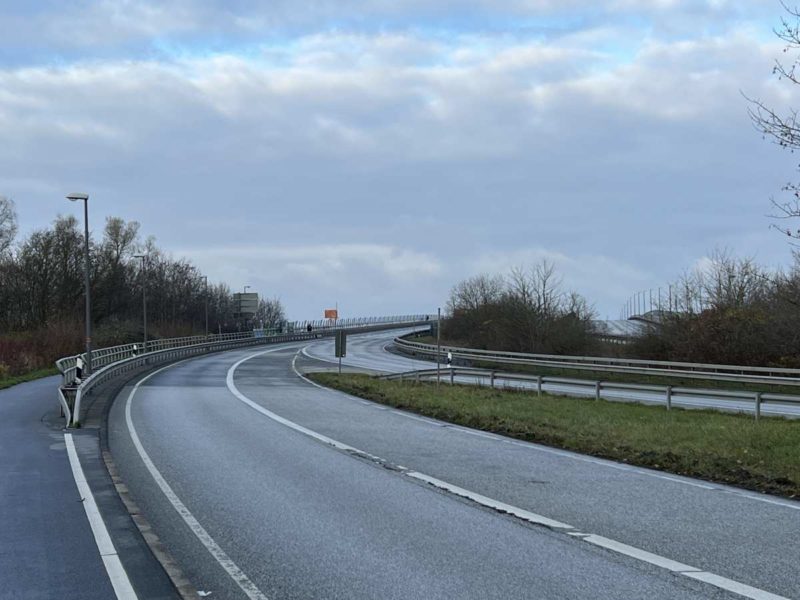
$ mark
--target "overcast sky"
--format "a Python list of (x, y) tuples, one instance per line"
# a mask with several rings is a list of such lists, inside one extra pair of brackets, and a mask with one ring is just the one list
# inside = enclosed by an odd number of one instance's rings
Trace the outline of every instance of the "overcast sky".
[(63, 199), (67, 191), (89, 192), (92, 227), (99, 230), (108, 215), (137, 221), (167, 251), (190, 259), (212, 279), (281, 298), (293, 318), (321, 317), (322, 310), (338, 301), (343, 316), (436, 311), (456, 281), (480, 272), (503, 272), (547, 257), (555, 262), (567, 286), (587, 296), (601, 316), (615, 318), (630, 292), (665, 284), (720, 247), (777, 267), (792, 260), (786, 240), (769, 227), (770, 198), (795, 177), (798, 158), (763, 140), (750, 124), (743, 92), (782, 110), (800, 106), (800, 94), (770, 73), (783, 48), (772, 32), (784, 12), (777, 0), (614, 0), (318, 1), (182, 0), (167, 2), (32, 0), (0, 3), (3, 38), (0, 42), (0, 192), (16, 200), (23, 235), (79, 208)]

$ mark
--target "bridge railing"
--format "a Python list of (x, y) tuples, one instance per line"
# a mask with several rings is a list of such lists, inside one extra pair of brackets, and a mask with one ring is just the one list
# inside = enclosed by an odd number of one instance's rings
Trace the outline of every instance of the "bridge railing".
[(764, 404), (800, 406), (800, 395), (769, 393), (756, 391), (708, 389), (662, 385), (624, 383), (504, 372), (485, 369), (452, 366), (435, 369), (417, 370), (380, 376), (379, 379), (392, 380), (431, 381), (436, 379), (449, 384), (464, 383), (497, 387), (536, 390), (541, 397), (544, 386), (571, 386), (569, 394), (592, 397), (599, 401), (609, 391), (612, 398), (614, 393), (647, 392), (648, 396), (647, 402), (663, 404), (669, 411), (674, 403), (682, 403), (686, 400), (713, 400), (719, 409), (752, 412), (756, 420), (760, 418)]
[(146, 350), (140, 342), (92, 350), (92, 373), (76, 385), (76, 365), (79, 355), (64, 357), (55, 362), (62, 377), (62, 383), (58, 390), (59, 400), (68, 426), (80, 423), (82, 400), (100, 384), (135, 370), (202, 354), (256, 345), (308, 340), (330, 335), (339, 330), (359, 332), (424, 324), (436, 318), (430, 315), (405, 315), (401, 316), (341, 319), (334, 323), (327, 321), (299, 321), (285, 324), (284, 331), (273, 329), (224, 334), (217, 334), (161, 339), (148, 341)]
[[(735, 382), (749, 384), (763, 384), (800, 387), (800, 369), (678, 362), (584, 356), (567, 356), (483, 350), (450, 346), (441, 346), (440, 359), (450, 353), (455, 358), (481, 364), (514, 365), (525, 365), (581, 371), (600, 371), (644, 375)], [(430, 357), (436, 360), (437, 346), (413, 341), (401, 337), (394, 340), (395, 347), (403, 352)]]

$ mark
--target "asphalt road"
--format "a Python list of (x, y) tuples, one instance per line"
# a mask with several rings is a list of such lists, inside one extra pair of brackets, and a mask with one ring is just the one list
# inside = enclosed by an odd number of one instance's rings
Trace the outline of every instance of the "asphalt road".
[[(257, 357), (253, 349), (203, 357), (162, 370), (120, 394), (109, 416), (109, 442), (121, 474), (142, 511), (197, 589), (224, 598), (741, 598), (690, 577), (733, 580), (783, 597), (797, 597), (800, 581), (797, 571), (800, 504), (585, 457), (450, 426), (318, 388), (300, 378), (292, 368), (310, 360), (296, 355), (303, 345), (273, 347)], [(380, 336), (351, 337), (348, 348), (352, 355), (366, 354)], [(507, 503), (522, 519), (489, 508), (477, 494)], [(635, 558), (600, 546), (616, 546), (610, 539), (636, 548)], [(426, 483), (432, 478), (451, 484), (449, 493)], [(538, 518), (561, 521), (550, 528), (529, 523)], [(652, 565), (668, 560), (681, 562), (671, 570)], [(312, 355), (328, 342), (318, 342), (308, 349)]]
[[(399, 354), (387, 352), (386, 348), (395, 337), (413, 331), (409, 329), (392, 332), (381, 332), (365, 337), (353, 338), (354, 343), (348, 344), (347, 357), (343, 359), (343, 365), (390, 373), (436, 368), (434, 362), (414, 359)], [(673, 405), (685, 408), (708, 408), (727, 411), (754, 413), (754, 401), (728, 400), (711, 397), (688, 396), (673, 392), (672, 399)], [(662, 405), (666, 402), (664, 394), (659, 392), (605, 389), (601, 391), (601, 397), (611, 400), (639, 402)], [(564, 395), (593, 397), (595, 393), (593, 386), (579, 386), (578, 385), (545, 383), (542, 388), (547, 392)], [(761, 406), (761, 414), (766, 415), (800, 417), (800, 405), (765, 403)], [(306, 351), (307, 356), (326, 361), (333, 361), (333, 340), (324, 340), (309, 347)], [(495, 383), (499, 386), (522, 389), (535, 389), (535, 383), (509, 380), (498, 377)], [(455, 378), (457, 383), (488, 385), (487, 378), (459, 376)], [(443, 364), (443, 377), (448, 378), (446, 367)]]
[[(69, 464), (63, 433), (58, 425), (56, 393), (58, 378), (51, 377), (0, 390), (0, 598), (28, 600), (59, 598), (67, 599), (106, 600), (115, 596), (88, 522)], [(88, 436), (83, 436), (86, 442), (92, 443)]]

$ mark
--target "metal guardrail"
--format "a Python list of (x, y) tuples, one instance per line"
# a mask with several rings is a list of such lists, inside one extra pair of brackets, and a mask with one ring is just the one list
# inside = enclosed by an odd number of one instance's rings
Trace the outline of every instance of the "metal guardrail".
[[(503, 365), (523, 365), (576, 370), (586, 370), (645, 375), (652, 375), (757, 384), (765, 384), (800, 387), (800, 369), (710, 364), (596, 357), (565, 356), (482, 350), (459, 347), (441, 346), (440, 358), (450, 352), (454, 358), (485, 363)], [(401, 337), (394, 339), (394, 344), (400, 351), (431, 357), (436, 360), (437, 346), (415, 342)]]
[(412, 380), (417, 381), (441, 379), (452, 384), (456, 383), (456, 377), (474, 378), (478, 384), (484, 379), (492, 389), (500, 382), (519, 382), (527, 384), (541, 396), (543, 385), (550, 384), (570, 385), (585, 388), (585, 392), (578, 394), (586, 396), (593, 396), (595, 400), (600, 400), (603, 391), (637, 391), (663, 394), (664, 402), (667, 410), (671, 410), (674, 396), (703, 399), (712, 398), (724, 401), (737, 401), (752, 402), (756, 421), (760, 418), (763, 404), (768, 403), (791, 405), (800, 405), (800, 396), (794, 395), (753, 392), (738, 390), (720, 390), (644, 384), (634, 384), (588, 380), (504, 372), (482, 369), (455, 367), (447, 367), (440, 370), (430, 369), (388, 374), (378, 377), (385, 380)]
[(239, 333), (206, 335), (148, 341), (146, 353), (140, 344), (128, 344), (94, 350), (92, 354), (92, 373), (76, 386), (74, 385), (78, 355), (62, 358), (55, 362), (62, 377), (62, 384), (58, 389), (59, 401), (68, 427), (80, 423), (82, 399), (97, 386), (111, 379), (134, 370), (202, 354), (256, 345), (299, 341), (328, 336), (339, 330), (357, 331), (367, 331), (424, 324), (436, 319), (432, 315), (407, 315), (403, 316), (340, 319), (334, 325), (327, 321), (305, 321), (286, 324), (285, 332), (274, 330), (257, 330)]

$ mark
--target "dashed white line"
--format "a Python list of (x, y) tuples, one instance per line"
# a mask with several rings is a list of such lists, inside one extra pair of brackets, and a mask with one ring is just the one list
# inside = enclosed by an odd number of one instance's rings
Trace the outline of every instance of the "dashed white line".
[(118, 600), (137, 600), (137, 596), (124, 569), (95, 501), (94, 497), (86, 479), (76, 451), (72, 434), (64, 433), (67, 452), (73, 476), (77, 485), (78, 491), (102, 560), (115, 593)]

